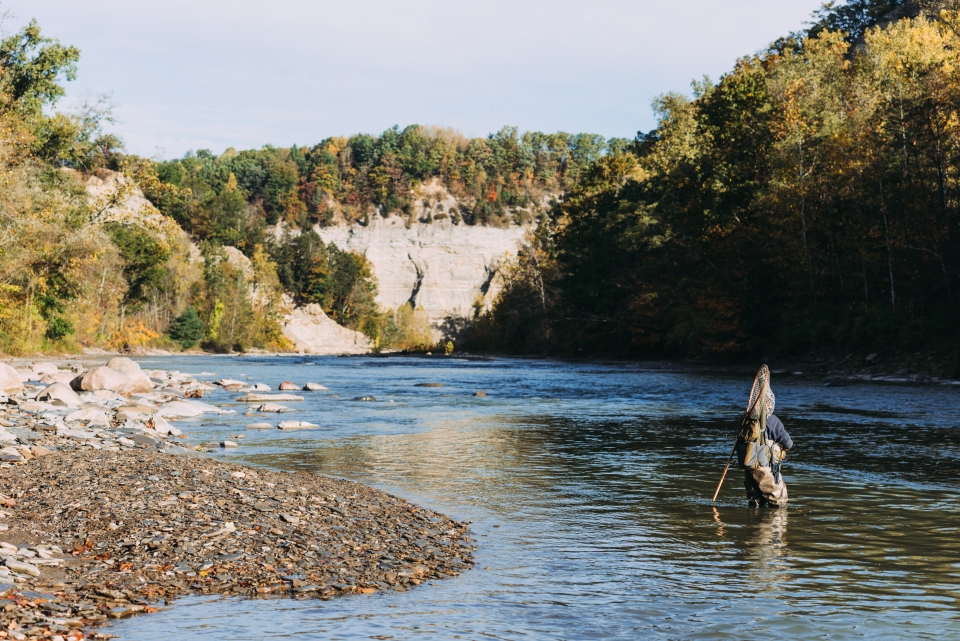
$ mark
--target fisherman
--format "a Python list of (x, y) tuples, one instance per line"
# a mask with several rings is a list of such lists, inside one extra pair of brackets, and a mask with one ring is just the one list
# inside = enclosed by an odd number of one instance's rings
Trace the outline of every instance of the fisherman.
[(764, 506), (780, 507), (786, 505), (788, 498), (787, 489), (780, 472), (781, 463), (789, 449), (793, 447), (793, 442), (780, 419), (773, 414), (775, 405), (775, 396), (770, 387), (768, 374), (763, 382), (759, 397), (747, 413), (737, 442), (737, 451), (740, 464), (745, 473), (744, 482), (748, 503), (751, 507)]

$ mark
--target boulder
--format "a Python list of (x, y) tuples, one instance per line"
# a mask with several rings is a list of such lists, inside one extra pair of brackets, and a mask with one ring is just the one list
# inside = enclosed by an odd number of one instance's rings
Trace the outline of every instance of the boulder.
[(191, 418), (200, 416), (204, 413), (203, 409), (188, 401), (171, 401), (160, 406), (155, 416), (175, 419)]
[(0, 362), (0, 390), (9, 395), (19, 393), (23, 388), (23, 381), (19, 374), (12, 367)]
[(265, 384), (261, 383), (257, 383), (250, 386), (248, 391), (259, 392), (268, 392), (272, 389)]
[(67, 371), (58, 371), (54, 373), (46, 374), (40, 378), (40, 383), (47, 385), (50, 385), (54, 383), (62, 383), (69, 386), (71, 382), (75, 377), (74, 373)]
[(160, 406), (156, 416), (174, 419), (190, 418), (202, 415), (204, 413), (208, 413), (225, 414), (234, 413), (234, 410), (223, 409), (209, 404), (197, 401), (171, 401)]
[(215, 385), (219, 385), (223, 387), (235, 387), (237, 386), (246, 387), (246, 382), (233, 379), (222, 379), (214, 382)]
[(153, 388), (153, 384), (149, 377), (145, 374), (137, 363), (130, 359), (125, 357), (114, 357), (107, 362), (107, 367), (124, 375), (133, 382), (129, 392), (150, 392)]
[(288, 381), (284, 381), (279, 385), (278, 389), (281, 391), (296, 391), (300, 389), (298, 385)]
[(106, 390), (123, 394), (133, 393), (134, 381), (123, 374), (111, 368), (103, 366), (90, 369), (73, 379), (70, 386), (76, 391), (93, 391)]
[(33, 365), (32, 369), (38, 380), (41, 379), (44, 375), (55, 374), (59, 371), (57, 367), (54, 363), (48, 362), (40, 362)]
[(37, 401), (45, 402), (49, 402), (55, 405), (61, 403), (69, 407), (76, 407), (82, 404), (82, 400), (71, 387), (63, 383), (58, 382), (50, 385), (38, 393), (35, 397)]
[(155, 416), (146, 424), (153, 428), (158, 434), (170, 436), (179, 436), (183, 433), (179, 429), (173, 426), (161, 416)]
[(124, 422), (130, 419), (143, 421), (153, 417), (157, 413), (158, 409), (156, 406), (139, 403), (128, 403), (117, 408), (116, 413), (116, 417), (119, 422)]
[(89, 425), (100, 425), (109, 426), (111, 422), (107, 414), (100, 410), (88, 407), (84, 409), (79, 409), (67, 415), (64, 420), (67, 422), (85, 422)]
[(313, 429), (319, 427), (318, 425), (303, 421), (283, 421), (278, 424), (278, 428), (281, 430), (292, 430)]
[(284, 321), (283, 334), (293, 345), (295, 350), (302, 353), (317, 354), (360, 354), (369, 353), (373, 348), (373, 342), (364, 334), (341, 326), (327, 316), (318, 304), (309, 304), (304, 307), (294, 309)]
[(320, 384), (314, 383), (307, 383), (301, 388), (305, 391), (327, 391), (330, 389)]
[(261, 412), (269, 412), (276, 413), (291, 412), (296, 411), (291, 408), (286, 407), (282, 405), (274, 403), (266, 403), (261, 405), (253, 407), (254, 410)]

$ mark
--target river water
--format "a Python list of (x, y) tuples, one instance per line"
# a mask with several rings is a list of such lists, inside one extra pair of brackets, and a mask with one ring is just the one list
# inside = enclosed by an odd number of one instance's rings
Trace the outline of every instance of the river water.
[[(214, 456), (280, 469), (303, 469), (367, 483), (472, 524), (479, 543), (474, 571), (405, 592), (312, 601), (190, 597), (161, 612), (117, 623), (108, 631), (128, 639), (575, 639), (916, 638), (960, 638), (960, 388), (857, 383), (824, 387), (822, 380), (773, 374), (778, 413), (797, 443), (784, 466), (791, 499), (788, 509), (747, 509), (739, 470), (733, 469), (716, 504), (710, 500), (733, 438), (752, 377), (704, 373), (655, 364), (583, 364), (505, 359), (473, 360), (455, 357), (299, 357), (171, 357), (138, 359), (145, 368), (177, 369), (276, 385), (285, 380), (323, 383), (332, 391), (306, 394), (296, 413), (281, 416), (319, 423), (321, 430), (291, 432), (246, 430), (245, 405), (237, 404), (238, 414), (178, 423), (194, 444), (245, 434), (239, 449), (214, 452)], [(204, 400), (226, 404), (238, 396), (216, 391)], [(359, 395), (374, 395), (377, 402), (350, 401)], [(415, 387), (424, 382), (444, 383), (444, 387)]]

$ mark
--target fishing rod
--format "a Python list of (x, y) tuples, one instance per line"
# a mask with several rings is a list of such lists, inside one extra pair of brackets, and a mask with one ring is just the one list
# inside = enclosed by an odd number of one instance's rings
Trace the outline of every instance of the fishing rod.
[[(762, 396), (762, 389), (768, 383), (769, 377), (769, 368), (764, 363), (758, 371), (751, 390), (751, 396), (749, 400), (747, 409), (741, 423), (741, 431), (747, 419), (757, 403)], [(732, 461), (733, 456), (739, 443), (741, 433), (739, 430), (721, 477), (712, 499), (715, 503)]]

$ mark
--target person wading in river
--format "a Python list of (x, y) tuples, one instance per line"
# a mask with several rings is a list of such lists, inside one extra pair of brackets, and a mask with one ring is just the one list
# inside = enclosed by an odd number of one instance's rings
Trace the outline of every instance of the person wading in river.
[(744, 483), (749, 506), (772, 506), (777, 507), (786, 505), (788, 498), (787, 489), (780, 472), (781, 463), (789, 449), (793, 447), (793, 441), (780, 420), (774, 415), (775, 399), (767, 376), (764, 381), (759, 397), (747, 414), (736, 445), (739, 462), (745, 473)]

